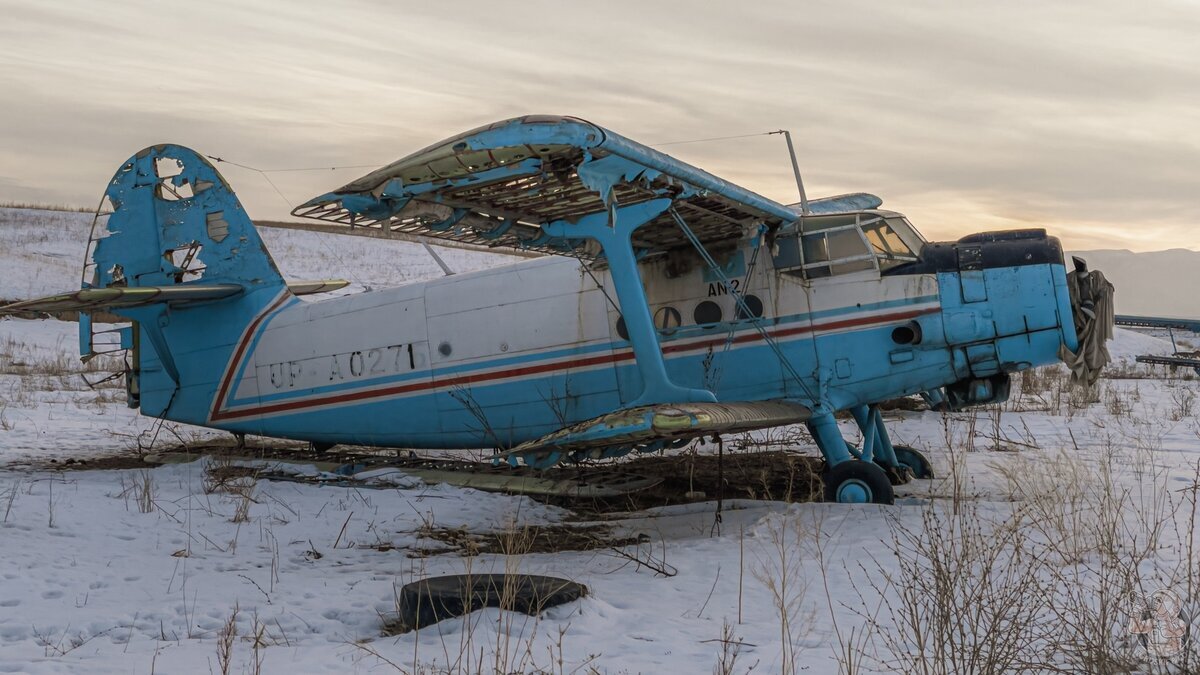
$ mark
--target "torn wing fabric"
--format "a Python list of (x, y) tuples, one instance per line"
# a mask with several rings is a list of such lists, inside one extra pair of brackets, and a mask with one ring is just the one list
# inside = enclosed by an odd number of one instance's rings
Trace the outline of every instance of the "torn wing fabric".
[(1075, 271), (1066, 274), (1073, 312), (1073, 319), (1078, 339), (1078, 349), (1075, 353), (1061, 345), (1059, 356), (1071, 369), (1071, 380), (1073, 384), (1093, 387), (1098, 380), (1102, 370), (1111, 360), (1106, 344), (1113, 337), (1114, 317), (1114, 288), (1101, 272), (1092, 270), (1081, 274)]
[(532, 465), (543, 468), (569, 456), (574, 459), (598, 459), (649, 446), (662, 447), (662, 442), (679, 442), (712, 434), (740, 432), (801, 422), (811, 417), (811, 410), (805, 406), (784, 401), (658, 404), (618, 410), (562, 429), (537, 439), (519, 445), (499, 456), (509, 458), (521, 457)]

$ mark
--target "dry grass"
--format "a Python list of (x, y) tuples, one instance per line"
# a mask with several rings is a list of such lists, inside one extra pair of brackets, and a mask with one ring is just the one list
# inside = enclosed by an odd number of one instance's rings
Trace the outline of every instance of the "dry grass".
[(5, 201), (0, 201), (0, 209), (21, 209), (64, 212), (95, 213), (95, 207), (84, 207), (72, 205), (29, 202)]
[(156, 487), (151, 470), (144, 469), (129, 476), (122, 474), (121, 479), (121, 491), (116, 497), (124, 499), (127, 509), (131, 500), (141, 513), (153, 513), (156, 508)]

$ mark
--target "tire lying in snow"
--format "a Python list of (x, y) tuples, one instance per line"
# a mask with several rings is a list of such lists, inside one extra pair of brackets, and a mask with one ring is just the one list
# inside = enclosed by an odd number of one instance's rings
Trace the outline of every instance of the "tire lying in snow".
[(394, 624), (389, 625), (389, 633), (401, 633), (421, 628), (449, 618), (461, 616), (486, 607), (493, 607), (535, 615), (539, 614), (545, 609), (579, 599), (588, 593), (586, 586), (561, 578), (521, 574), (479, 574), (439, 576), (407, 584), (399, 591), (398, 616)]

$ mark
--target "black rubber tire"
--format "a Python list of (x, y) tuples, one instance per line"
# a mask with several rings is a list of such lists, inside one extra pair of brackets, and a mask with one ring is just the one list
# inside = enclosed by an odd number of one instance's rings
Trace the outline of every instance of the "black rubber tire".
[(338, 444), (333, 443), (317, 442), (314, 441), (310, 443), (313, 451), (319, 454), (323, 454), (327, 452)]
[(915, 478), (922, 479), (931, 479), (935, 477), (932, 465), (928, 458), (921, 452), (910, 446), (900, 445), (896, 445), (894, 448), (898, 463), (909, 468)]
[(456, 617), (487, 607), (497, 607), (536, 616), (545, 609), (576, 600), (589, 594), (586, 586), (565, 579), (538, 575), (498, 574), (452, 575), (429, 578), (404, 585), (398, 593), (397, 616), (391, 627), (393, 633), (401, 633), (431, 625), (448, 618)]
[(881, 467), (885, 472), (893, 486), (903, 485), (909, 483), (915, 476), (909, 467), (902, 464), (898, 466), (891, 466), (883, 463), (877, 458), (874, 462)]
[(894, 504), (894, 491), (886, 472), (876, 464), (859, 460), (848, 460), (828, 468), (823, 478), (825, 502), (839, 502), (839, 494), (845, 495), (844, 489), (854, 485), (866, 493), (865, 503)]

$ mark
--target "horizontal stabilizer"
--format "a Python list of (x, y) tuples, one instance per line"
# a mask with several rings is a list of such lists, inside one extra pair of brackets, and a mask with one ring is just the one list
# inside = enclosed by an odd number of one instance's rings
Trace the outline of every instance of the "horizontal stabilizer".
[(0, 307), (0, 315), (24, 312), (49, 312), (86, 311), (115, 308), (133, 307), (162, 302), (177, 304), (225, 298), (243, 292), (243, 286), (236, 284), (197, 285), (92, 288), (9, 304)]
[(803, 422), (811, 416), (811, 410), (801, 405), (780, 401), (757, 402), (697, 403), (662, 404), (623, 409), (567, 427), (538, 439), (521, 444), (499, 456), (506, 458), (522, 458), (529, 464), (543, 469), (572, 454), (577, 459), (600, 458), (619, 455), (644, 446), (661, 447), (666, 443), (688, 440), (712, 434), (733, 433)]
[[(188, 285), (93, 288), (7, 304), (0, 307), (0, 315), (30, 312), (48, 313), (97, 310), (134, 307), (157, 303), (182, 304), (227, 298), (241, 293), (245, 288), (238, 284), (192, 284)], [(287, 287), (295, 295), (305, 295), (328, 292), (344, 288), (350, 282), (338, 279), (290, 282)]]
[(341, 279), (329, 279), (327, 280), (295, 281), (287, 283), (287, 287), (292, 294), (298, 296), (330, 292), (342, 289), (349, 285), (349, 281)]

